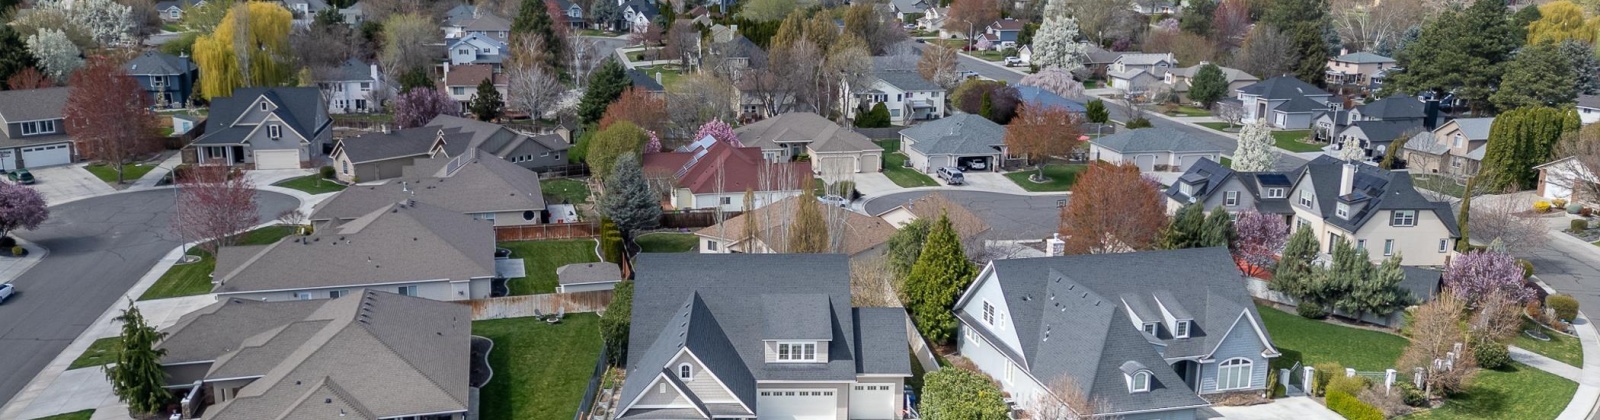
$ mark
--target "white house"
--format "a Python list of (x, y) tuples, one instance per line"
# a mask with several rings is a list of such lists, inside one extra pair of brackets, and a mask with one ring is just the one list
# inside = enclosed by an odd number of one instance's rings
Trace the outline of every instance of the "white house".
[(1582, 124), (1592, 124), (1600, 121), (1600, 95), (1580, 95), (1577, 100), (1577, 108)]
[(1123, 54), (1110, 65), (1107, 72), (1111, 87), (1128, 92), (1141, 92), (1154, 83), (1161, 83), (1167, 72), (1176, 67), (1177, 61), (1171, 53), (1134, 53)]
[(1338, 103), (1332, 100), (1332, 94), (1312, 85), (1290, 76), (1278, 76), (1239, 89), (1238, 98), (1241, 102), (1244, 114), (1243, 123), (1251, 123), (1264, 118), (1268, 125), (1275, 128), (1293, 130), (1308, 129), (1312, 127), (1313, 119), (1322, 112), (1338, 111)]
[(352, 58), (318, 83), (319, 87), (328, 101), (328, 110), (330, 114), (364, 113), (382, 112), (384, 108), (384, 101), (393, 96), (393, 89), (386, 80), (376, 63), (368, 64)]
[(848, 102), (845, 107), (848, 118), (855, 118), (858, 113), (869, 111), (878, 103), (883, 103), (889, 113), (891, 124), (902, 126), (910, 125), (916, 121), (937, 119), (945, 116), (945, 89), (925, 79), (915, 71), (903, 70), (880, 70), (874, 72), (872, 82), (866, 86), (848, 86), (852, 94), (847, 96)]
[(454, 65), (473, 64), (488, 64), (496, 66), (500, 66), (509, 52), (507, 43), (503, 40), (481, 32), (472, 32), (451, 42), (448, 47), (450, 63)]
[(1577, 157), (1570, 157), (1563, 158), (1534, 167), (1539, 171), (1539, 182), (1536, 192), (1539, 196), (1549, 200), (1564, 199), (1573, 202), (1594, 202), (1594, 197), (1587, 197), (1588, 193), (1584, 188), (1576, 187), (1580, 185), (1590, 185), (1600, 182), (1584, 163), (1580, 162)]

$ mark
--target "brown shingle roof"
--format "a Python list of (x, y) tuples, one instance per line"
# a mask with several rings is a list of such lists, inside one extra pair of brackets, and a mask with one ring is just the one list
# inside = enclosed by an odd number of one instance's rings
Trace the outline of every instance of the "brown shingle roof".
[(808, 195), (802, 195), (786, 198), (696, 232), (700, 236), (735, 241), (745, 237), (744, 231), (747, 217), (756, 217), (758, 236), (771, 249), (784, 249), (786, 226), (792, 225), (794, 214), (798, 209), (798, 205), (816, 205), (830, 219), (842, 219), (841, 237), (830, 238), (835, 247), (834, 251), (848, 255), (854, 255), (871, 249), (885, 242), (897, 229), (882, 219), (831, 207)]
[[(760, 147), (737, 147), (718, 141), (702, 151), (705, 155), (695, 158), (701, 151), (644, 154), (642, 165), (647, 174), (670, 174), (678, 181), (677, 185), (697, 194), (724, 192), (797, 190), (812, 178), (810, 162), (770, 163), (764, 159)], [(721, 190), (718, 189), (719, 168), (721, 173)]]
[(905, 209), (913, 214), (919, 219), (935, 221), (943, 214), (949, 217), (959, 236), (963, 239), (969, 239), (990, 229), (989, 225), (976, 215), (962, 205), (950, 200), (941, 193), (934, 192), (885, 212), (885, 214), (901, 209)]

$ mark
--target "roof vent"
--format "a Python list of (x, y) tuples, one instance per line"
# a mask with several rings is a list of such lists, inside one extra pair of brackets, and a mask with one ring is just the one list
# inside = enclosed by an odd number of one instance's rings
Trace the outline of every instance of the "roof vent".
[(1080, 298), (1084, 298), (1086, 299), (1089, 294), (1088, 292), (1083, 292), (1082, 297)]
[(331, 398), (325, 398), (325, 404), (331, 404), (332, 402)]
[(295, 385), (301, 385), (301, 381), (297, 381), (299, 380), (295, 381)]

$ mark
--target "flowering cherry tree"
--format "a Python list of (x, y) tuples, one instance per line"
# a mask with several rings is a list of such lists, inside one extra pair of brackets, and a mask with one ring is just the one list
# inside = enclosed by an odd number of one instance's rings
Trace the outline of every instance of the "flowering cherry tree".
[(1281, 216), (1248, 211), (1240, 214), (1234, 224), (1236, 236), (1233, 246), (1235, 257), (1247, 263), (1256, 270), (1267, 270), (1273, 263), (1275, 255), (1284, 247), (1289, 232), (1287, 224)]
[(0, 237), (18, 229), (26, 229), (30, 230), (36, 228), (49, 217), (49, 211), (41, 194), (36, 190), (27, 186), (10, 183), (0, 183)]
[(702, 125), (693, 137), (695, 141), (710, 136), (720, 141), (726, 142), (737, 147), (744, 147), (738, 139), (731, 126), (719, 119), (714, 119)]
[(1279, 158), (1275, 148), (1270, 128), (1266, 126), (1264, 119), (1258, 119), (1257, 121), (1244, 126), (1239, 133), (1238, 144), (1233, 159), (1233, 170), (1247, 172), (1256, 172), (1271, 171), (1275, 166)]
[(220, 246), (233, 245), (237, 236), (258, 223), (259, 217), (255, 189), (252, 181), (241, 173), (231, 173), (228, 167), (217, 165), (201, 165), (187, 169), (178, 175), (177, 201), (170, 228), (185, 242), (197, 240), (202, 240), (201, 248), (214, 254)]
[(1534, 296), (1525, 286), (1523, 269), (1510, 254), (1485, 250), (1466, 253), (1452, 260), (1445, 270), (1443, 277), (1446, 287), (1467, 303), (1469, 307), (1474, 307), (1479, 299), (1494, 290), (1504, 291), (1507, 296), (1520, 302), (1526, 301)]
[(979, 38), (975, 44), (975, 50), (989, 50), (993, 48), (994, 44), (988, 39), (985, 37), (983, 38)]
[(461, 107), (458, 102), (450, 98), (443, 92), (433, 89), (414, 89), (397, 97), (395, 103), (395, 121), (399, 128), (421, 127), (439, 115), (460, 116)]
[(656, 132), (652, 131), (647, 132), (649, 139), (647, 143), (644, 147), (643, 153), (649, 154), (652, 153), (658, 153), (662, 151), (663, 147), (661, 142)]
[(1055, 94), (1064, 98), (1073, 98), (1081, 96), (1084, 89), (1083, 84), (1074, 79), (1070, 72), (1059, 67), (1048, 67), (1036, 73), (1025, 76), (1020, 80), (1019, 84), (1027, 86), (1034, 86)]

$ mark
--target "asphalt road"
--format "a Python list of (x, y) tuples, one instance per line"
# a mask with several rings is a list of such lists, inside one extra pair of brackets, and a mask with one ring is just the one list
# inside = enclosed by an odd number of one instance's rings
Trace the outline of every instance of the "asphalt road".
[[(13, 282), (19, 293), (0, 306), (0, 356), (0, 402), (8, 401), (118, 299), (166, 254), (180, 243), (169, 230), (170, 211), (174, 205), (174, 192), (168, 189), (96, 197), (52, 207), (50, 220), (35, 230), (16, 234), (49, 249), (49, 255)], [(257, 194), (261, 220), (271, 220), (283, 211), (298, 206), (297, 200), (285, 194), (262, 192)]]
[[(964, 206), (990, 225), (991, 229), (987, 235), (988, 239), (1007, 240), (1042, 239), (1057, 231), (1060, 218), (1059, 206), (1064, 204), (1069, 195), (1026, 196), (984, 191), (957, 191), (943, 190), (939, 192), (951, 200)], [(872, 198), (863, 206), (866, 213), (876, 215), (932, 192), (927, 190), (896, 193)]]

